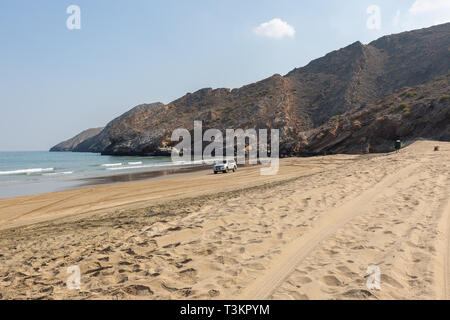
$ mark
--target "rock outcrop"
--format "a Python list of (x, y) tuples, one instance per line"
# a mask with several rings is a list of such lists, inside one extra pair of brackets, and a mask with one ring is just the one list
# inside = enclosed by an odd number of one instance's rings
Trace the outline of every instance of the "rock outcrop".
[(55, 146), (50, 149), (51, 152), (68, 152), (72, 151), (81, 143), (93, 137), (98, 135), (103, 129), (104, 128), (93, 128), (84, 131), (72, 138), (63, 142), (62, 142)]
[(450, 141), (450, 103), (449, 88), (450, 74), (421, 85), (405, 89), (397, 93), (392, 94), (380, 100), (370, 104), (356, 112), (348, 112), (333, 118), (326, 124), (307, 133), (307, 142), (296, 146), (294, 153), (301, 154), (302, 152), (312, 154), (389, 152), (394, 150), (394, 141), (400, 139), (408, 143), (420, 138), (446, 141)]
[[(145, 120), (146, 115), (153, 110), (159, 107), (163, 106), (163, 104), (159, 102), (156, 103), (139, 105), (113, 120), (97, 135), (80, 143), (73, 151), (78, 152), (93, 152), (100, 153), (105, 152), (110, 145), (116, 142), (130, 141), (134, 139), (136, 136), (133, 130), (142, 126), (141, 122)], [(130, 152), (127, 154), (135, 154), (135, 152)]]

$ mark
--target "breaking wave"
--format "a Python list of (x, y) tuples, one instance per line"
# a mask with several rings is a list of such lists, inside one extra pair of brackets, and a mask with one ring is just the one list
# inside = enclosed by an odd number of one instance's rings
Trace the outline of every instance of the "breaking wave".
[(208, 162), (204, 160), (199, 160), (195, 161), (184, 161), (166, 162), (158, 164), (139, 165), (115, 167), (106, 168), (106, 170), (113, 171), (125, 170), (140, 169), (149, 168), (164, 167), (181, 166), (196, 165), (207, 164)]
[(54, 176), (65, 175), (69, 175), (75, 173), (72, 171), (69, 171), (65, 172), (61, 172), (45, 173), (42, 175), (46, 176)]
[(113, 163), (111, 164), (103, 164), (100, 166), (105, 167), (115, 167), (122, 166), (122, 163)]
[(22, 169), (10, 171), (0, 171), (0, 175), (21, 175), (25, 174), (29, 175), (30, 174), (43, 173), (50, 172), (54, 171), (54, 168), (35, 168), (33, 169)]

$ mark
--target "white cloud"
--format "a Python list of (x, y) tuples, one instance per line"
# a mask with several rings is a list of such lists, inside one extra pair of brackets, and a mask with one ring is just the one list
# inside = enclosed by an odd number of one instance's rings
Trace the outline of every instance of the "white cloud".
[(294, 28), (287, 23), (278, 18), (276, 18), (264, 23), (263, 23), (254, 29), (255, 34), (260, 35), (258, 36), (263, 36), (276, 39), (280, 39), (286, 37), (294, 37), (296, 32)]
[(426, 21), (431, 24), (438, 24), (445, 23), (450, 21), (450, 0), (416, 0), (413, 4), (408, 11), (410, 15), (410, 21)]
[(415, 15), (420, 14), (441, 12), (442, 10), (447, 11), (448, 14), (450, 10), (450, 1), (448, 0), (416, 0), (413, 4), (409, 10), (410, 13)]
[(427, 27), (434, 25), (450, 22), (450, 0), (411, 0), (411, 5), (407, 11), (400, 16), (398, 11), (393, 21), (393, 26), (399, 29), (399, 31), (404, 31)]

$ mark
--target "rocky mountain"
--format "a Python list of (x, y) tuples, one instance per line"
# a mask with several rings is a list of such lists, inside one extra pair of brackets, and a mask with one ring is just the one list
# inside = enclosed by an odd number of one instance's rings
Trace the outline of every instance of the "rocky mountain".
[(104, 128), (93, 128), (84, 131), (74, 137), (59, 144), (55, 146), (50, 149), (51, 152), (63, 152), (72, 151), (81, 143), (99, 134), (103, 129)]
[(128, 135), (128, 132), (132, 131), (134, 126), (139, 126), (140, 124), (138, 121), (131, 123), (130, 119), (140, 119), (153, 109), (163, 106), (163, 104), (159, 102), (156, 103), (139, 105), (113, 120), (97, 135), (85, 140), (74, 148), (73, 151), (78, 152), (92, 152), (101, 153), (111, 144), (115, 133), (124, 140), (132, 139), (134, 137)]
[(413, 138), (423, 136), (438, 139), (449, 139), (448, 99), (440, 99), (449, 93), (448, 74), (450, 67), (450, 23), (429, 28), (383, 37), (366, 45), (358, 42), (313, 61), (304, 67), (295, 69), (284, 76), (277, 75), (238, 89), (204, 89), (186, 95), (166, 105), (160, 104), (148, 105), (124, 115), (107, 125), (102, 132), (78, 145), (73, 151), (85, 151), (116, 155), (156, 155), (166, 153), (174, 143), (169, 142), (172, 130), (182, 127), (192, 131), (194, 119), (203, 121), (204, 130), (211, 128), (221, 129), (274, 128), (280, 129), (280, 148), (283, 155), (317, 154), (327, 152), (361, 152), (361, 147), (366, 151), (388, 151), (393, 138)]

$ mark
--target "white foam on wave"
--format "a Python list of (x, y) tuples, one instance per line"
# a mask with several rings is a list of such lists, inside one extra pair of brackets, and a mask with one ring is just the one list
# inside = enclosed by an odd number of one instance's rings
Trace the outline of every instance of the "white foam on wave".
[(68, 171), (66, 172), (59, 172), (49, 173), (45, 173), (42, 175), (47, 176), (54, 176), (65, 175), (69, 175), (75, 173), (72, 171)]
[(178, 166), (197, 165), (206, 164), (209, 162), (202, 160), (197, 160), (195, 161), (181, 161), (167, 162), (158, 164), (138, 165), (130, 166), (118, 167), (106, 168), (106, 170), (113, 171), (124, 170), (141, 169), (145, 168), (166, 167)]
[(116, 167), (107, 168), (105, 169), (111, 171), (126, 170), (134, 169), (147, 168), (154, 167), (154, 165), (144, 165), (138, 166), (140, 165), (133, 165), (135, 166), (121, 167), (120, 168)]
[(138, 162), (128, 162), (128, 165), (141, 165), (144, 163), (140, 161)]
[(10, 171), (0, 171), (0, 175), (21, 175), (26, 174), (28, 175), (37, 173), (41, 173), (50, 172), (54, 171), (54, 168), (34, 168), (32, 169), (22, 169)]
[(113, 163), (111, 164), (103, 164), (100, 166), (105, 167), (115, 167), (122, 166), (122, 163)]

